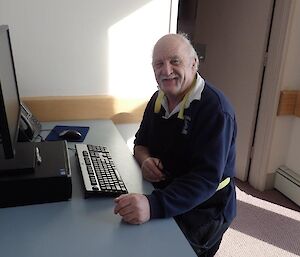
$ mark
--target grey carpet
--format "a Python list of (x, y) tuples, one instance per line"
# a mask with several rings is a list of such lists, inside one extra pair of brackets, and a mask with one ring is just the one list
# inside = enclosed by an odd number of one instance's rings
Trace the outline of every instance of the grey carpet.
[(300, 256), (300, 207), (293, 203), (279, 192), (275, 190), (260, 192), (255, 190), (246, 183), (237, 180), (238, 213), (236, 218), (229, 229), (225, 234), (219, 250), (216, 256), (221, 257), (237, 257), (239, 256), (252, 257), (256, 256), (260, 257), (285, 257)]

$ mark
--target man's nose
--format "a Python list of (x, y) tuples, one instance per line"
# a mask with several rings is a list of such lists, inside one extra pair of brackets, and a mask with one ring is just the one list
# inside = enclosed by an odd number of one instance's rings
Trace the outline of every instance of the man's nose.
[(170, 75), (173, 73), (173, 68), (171, 64), (167, 62), (165, 62), (162, 68), (162, 71), (163, 75), (169, 76)]

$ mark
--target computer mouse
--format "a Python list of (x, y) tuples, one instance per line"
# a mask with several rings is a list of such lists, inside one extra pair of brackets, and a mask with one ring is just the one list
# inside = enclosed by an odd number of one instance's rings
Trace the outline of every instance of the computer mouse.
[(60, 137), (66, 140), (77, 140), (81, 138), (82, 134), (76, 130), (69, 129), (71, 130), (65, 130), (59, 133), (59, 137)]

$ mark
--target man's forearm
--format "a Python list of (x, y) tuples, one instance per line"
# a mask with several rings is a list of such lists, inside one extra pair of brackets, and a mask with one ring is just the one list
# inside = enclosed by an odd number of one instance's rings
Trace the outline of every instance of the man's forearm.
[(144, 161), (145, 160), (150, 157), (150, 154), (148, 148), (144, 146), (138, 145), (137, 144), (134, 148), (134, 156), (136, 160), (137, 160), (140, 165), (142, 165)]

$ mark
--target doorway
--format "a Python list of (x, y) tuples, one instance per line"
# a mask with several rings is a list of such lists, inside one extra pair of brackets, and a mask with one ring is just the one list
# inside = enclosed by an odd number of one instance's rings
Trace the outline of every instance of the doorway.
[(188, 34), (199, 55), (200, 63), (199, 71), (202, 77), (224, 92), (235, 108), (238, 126), (237, 146), (236, 177), (243, 181), (247, 181), (254, 139), (255, 128), (259, 106), (260, 95), (261, 95), (267, 50), (272, 18), (275, 2), (274, 0), (255, 0), (251, 1), (245, 0), (225, 0), (221, 1), (215, 0), (179, 0), (178, 21), (177, 30)]

